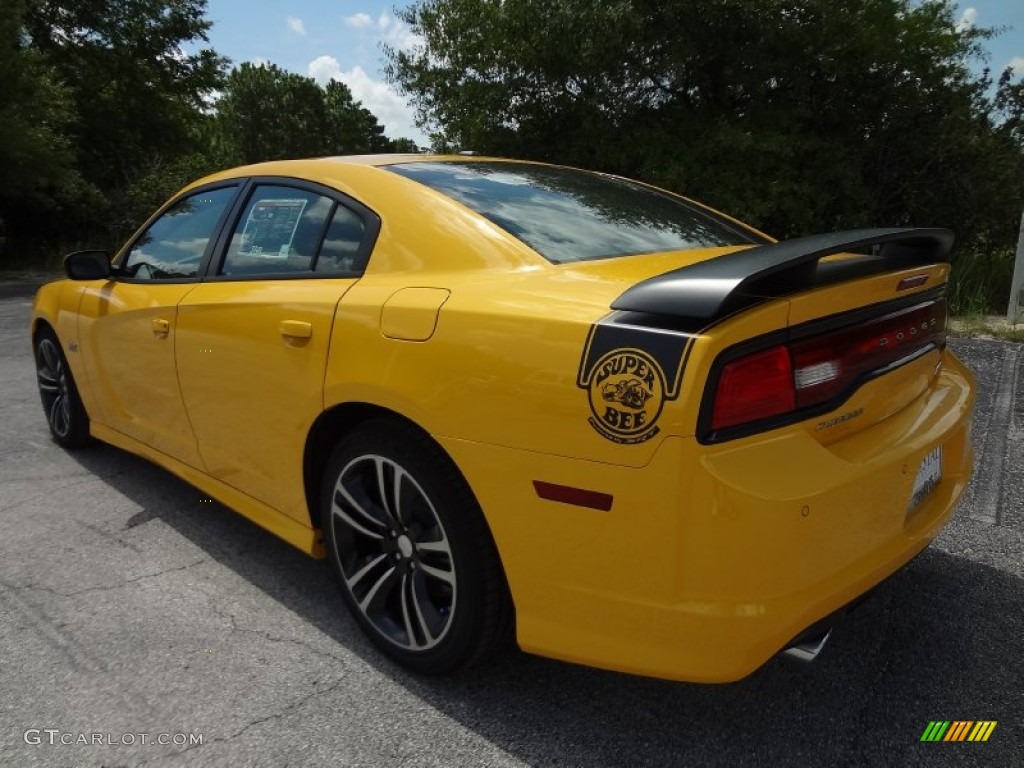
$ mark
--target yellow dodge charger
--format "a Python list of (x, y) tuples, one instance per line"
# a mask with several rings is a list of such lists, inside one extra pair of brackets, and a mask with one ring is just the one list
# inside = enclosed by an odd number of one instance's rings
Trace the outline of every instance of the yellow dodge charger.
[(158, 211), (115, 256), (89, 250), (66, 257), (68, 279), (47, 285), (36, 296), (31, 325), (40, 392), (53, 438), (70, 449), (96, 438), (152, 460), (312, 556), (330, 559), (350, 610), (368, 635), (388, 656), (421, 673), (451, 673), (515, 641), (525, 651), (595, 666), (679, 680), (731, 681), (749, 674), (780, 651), (813, 659), (847, 608), (926, 547), (945, 524), (971, 473), (972, 377), (944, 344), (951, 232), (941, 229), (867, 229), (778, 241), (703, 205), (624, 178), (541, 164), (473, 157), (375, 156), (272, 162), (218, 173), (188, 186)]

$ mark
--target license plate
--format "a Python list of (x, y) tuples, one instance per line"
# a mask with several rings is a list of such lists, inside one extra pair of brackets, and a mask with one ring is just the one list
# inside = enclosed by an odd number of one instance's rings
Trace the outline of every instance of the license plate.
[(942, 474), (942, 446), (937, 446), (924, 457), (917, 471), (909, 503), (908, 510), (913, 510), (937, 487), (941, 480)]

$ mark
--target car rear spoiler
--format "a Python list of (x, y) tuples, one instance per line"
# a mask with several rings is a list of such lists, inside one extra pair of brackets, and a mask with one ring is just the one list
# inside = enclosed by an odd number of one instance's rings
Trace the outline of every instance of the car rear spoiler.
[[(671, 271), (636, 284), (616, 299), (610, 308), (622, 311), (686, 318), (705, 326), (737, 311), (772, 298), (793, 294), (810, 288), (882, 272), (948, 261), (954, 238), (953, 231), (941, 228), (881, 228), (852, 230), (804, 237), (748, 248)], [(871, 254), (831, 262), (819, 263), (825, 256), (869, 249)]]

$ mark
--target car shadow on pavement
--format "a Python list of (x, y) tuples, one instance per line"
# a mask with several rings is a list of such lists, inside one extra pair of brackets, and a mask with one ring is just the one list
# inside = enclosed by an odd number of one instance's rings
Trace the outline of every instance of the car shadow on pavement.
[[(1024, 584), (1019, 578), (982, 564), (930, 549), (878, 589), (872, 598), (843, 622), (816, 663), (806, 666), (776, 658), (742, 682), (715, 686), (675, 683), (617, 674), (516, 654), (453, 678), (422, 678), (403, 671), (378, 654), (347, 614), (326, 564), (313, 560), (150, 463), (107, 445), (73, 453), (75, 460), (143, 509), (123, 523), (125, 531), (158, 519), (245, 580), (430, 705), (514, 757), (532, 765), (636, 766), (641, 765), (840, 764), (844, 765), (1022, 764), (1024, 667)], [(928, 744), (919, 740), (930, 720), (996, 720), (1000, 724), (986, 744)]]

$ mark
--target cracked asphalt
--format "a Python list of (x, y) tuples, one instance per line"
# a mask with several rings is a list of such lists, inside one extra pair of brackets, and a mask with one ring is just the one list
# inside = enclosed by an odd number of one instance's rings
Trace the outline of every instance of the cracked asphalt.
[[(0, 292), (0, 766), (611, 766), (1024, 765), (1024, 347), (993, 341), (952, 339), (951, 344), (978, 374), (980, 390), (975, 426), (977, 477), (942, 537), (843, 623), (817, 662), (807, 667), (776, 659), (744, 681), (726, 686), (683, 685), (604, 672), (517, 654), (454, 679), (417, 678), (379, 657), (347, 615), (325, 563), (314, 561), (147, 462), (103, 445), (68, 454), (50, 441), (37, 395), (26, 326), (31, 298), (15, 288)], [(925, 725), (933, 719), (999, 721), (988, 743), (919, 743)], [(118, 742), (131, 733), (135, 744), (60, 745), (59, 740), (94, 733)], [(200, 734), (203, 744), (152, 744), (159, 734)], [(28, 729), (39, 729), (40, 744), (25, 743)], [(59, 731), (52, 746), (44, 729)]]

